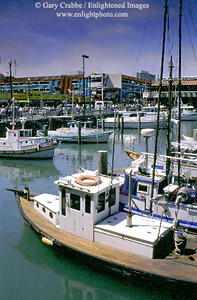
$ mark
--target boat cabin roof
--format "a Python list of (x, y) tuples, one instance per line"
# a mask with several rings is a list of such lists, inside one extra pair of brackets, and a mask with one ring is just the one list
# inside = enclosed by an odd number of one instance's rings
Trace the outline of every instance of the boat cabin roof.
[[(111, 176), (99, 175), (99, 177), (97, 172), (88, 171), (88, 172), (79, 173), (71, 175), (64, 177), (60, 177), (55, 183), (59, 185), (60, 186), (68, 188), (74, 190), (76, 190), (87, 193), (96, 194), (106, 190), (107, 189), (111, 186), (110, 183), (114, 186), (123, 184), (124, 180), (124, 178), (120, 178), (120, 177), (113, 178), (112, 183), (111, 180)], [(94, 185), (87, 185), (85, 186), (80, 184), (75, 180), (81, 176), (85, 176), (90, 183), (90, 181), (89, 177), (92, 176), (98, 178), (98, 183)], [(83, 180), (86, 181), (86, 180), (87, 179)]]
[(34, 197), (35, 200), (42, 205), (47, 208), (51, 211), (55, 213), (59, 212), (59, 197), (55, 195), (45, 193)]
[(23, 137), (32, 137), (32, 129), (7, 129), (7, 130), (6, 134), (8, 138), (8, 136)]
[[(151, 168), (147, 174), (140, 173), (140, 172), (137, 174), (132, 174), (132, 178), (134, 178), (138, 181), (144, 181), (142, 182), (152, 183), (152, 170)], [(156, 168), (155, 183), (163, 181), (163, 180), (165, 176), (165, 172), (163, 170), (157, 169)], [(130, 172), (132, 169), (133, 168), (129, 168), (125, 170), (125, 174), (129, 176)]]
[(172, 226), (173, 225), (167, 222), (162, 222), (161, 228), (160, 225), (160, 220), (155, 219), (151, 218), (145, 218), (141, 216), (137, 215), (132, 215), (132, 227), (128, 227), (127, 224), (127, 219), (125, 218), (125, 214), (124, 212), (120, 212), (116, 214), (115, 214), (100, 222), (100, 223), (94, 226), (96, 227), (94, 228), (113, 233), (114, 232), (122, 237), (122, 236), (130, 238), (133, 238), (141, 242), (144, 241), (144, 242), (148, 242), (153, 244), (157, 241), (158, 237), (158, 233), (160, 230), (160, 234), (164, 234), (167, 230), (168, 231)]

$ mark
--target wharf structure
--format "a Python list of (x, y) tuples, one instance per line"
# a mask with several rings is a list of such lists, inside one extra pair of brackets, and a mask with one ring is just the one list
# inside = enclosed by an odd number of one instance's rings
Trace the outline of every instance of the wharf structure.
[[(69, 104), (72, 100), (72, 94), (74, 94), (75, 103), (83, 102), (83, 74), (80, 72), (71, 75), (31, 77), (17, 78), (12, 77), (12, 89), (15, 100), (21, 103), (30, 102), (31, 105), (38, 104), (42, 99), (44, 103), (51, 102), (58, 103), (67, 99)], [(148, 87), (150, 87), (151, 81), (141, 79), (121, 74), (92, 73), (91, 75), (85, 77), (85, 99), (87, 103), (93, 102), (97, 100), (104, 100), (113, 101), (114, 104), (129, 102), (133, 102), (136, 99), (141, 99), (143, 92)], [(2, 75), (0, 77), (0, 102), (8, 102), (10, 99), (10, 78)]]
[[(182, 102), (185, 103), (191, 104), (195, 107), (197, 107), (197, 77), (193, 77), (189, 76), (187, 77), (182, 77), (181, 80), (181, 94)], [(148, 90), (143, 93), (143, 97), (144, 103), (149, 104), (154, 104), (154, 105), (158, 102), (159, 94), (159, 88), (160, 82), (156, 81), (151, 84), (151, 91), (150, 88), (148, 92)], [(162, 93), (161, 95), (163, 104), (164, 104), (168, 103), (169, 93), (169, 80), (168, 78), (164, 78), (162, 84)], [(172, 82), (172, 103), (173, 105), (177, 105), (178, 93), (178, 86), (179, 80), (175, 77)]]
[[(114, 104), (135, 103), (139, 101), (144, 105), (149, 104), (156, 104), (158, 100), (159, 81), (153, 81), (120, 74), (93, 73), (90, 75), (85, 77), (85, 100), (87, 104), (94, 104), (94, 101), (101, 100), (112, 101)], [(39, 105), (41, 100), (42, 100), (44, 104), (59, 104), (65, 101), (71, 103), (73, 98), (75, 103), (83, 103), (83, 75), (80, 71), (69, 74), (57, 76), (44, 76), (16, 78), (12, 77), (12, 85), (13, 95), (16, 101), (23, 105), (27, 103), (33, 106)], [(182, 103), (189, 103), (195, 105), (197, 102), (197, 77), (183, 77), (181, 83)], [(10, 78), (0, 74), (0, 104), (8, 103), (11, 98)], [(162, 104), (166, 104), (167, 102), (169, 91), (169, 80), (164, 78), (162, 86)], [(174, 103), (178, 95), (178, 81), (175, 77), (173, 81), (173, 95)]]

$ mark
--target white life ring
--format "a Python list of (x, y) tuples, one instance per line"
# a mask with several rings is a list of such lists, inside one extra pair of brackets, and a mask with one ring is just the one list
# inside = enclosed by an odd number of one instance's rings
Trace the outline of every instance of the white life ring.
[(101, 183), (101, 179), (99, 177), (90, 175), (82, 175), (76, 178), (76, 183), (81, 185), (84, 186), (94, 186), (100, 183)]

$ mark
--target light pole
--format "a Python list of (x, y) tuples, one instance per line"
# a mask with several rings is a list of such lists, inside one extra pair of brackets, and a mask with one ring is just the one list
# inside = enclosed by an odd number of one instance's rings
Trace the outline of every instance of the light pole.
[(9, 75), (10, 79), (10, 88), (11, 100), (11, 102), (13, 97), (12, 84), (12, 72), (11, 68), (12, 64), (12, 60), (10, 58), (8, 62), (9, 64), (9, 69), (10, 77)]
[(83, 61), (83, 98), (84, 102), (83, 100), (84, 104), (84, 114), (85, 112), (85, 58), (89, 58), (90, 57), (86, 55), (82, 55)]
[(30, 78), (28, 78), (28, 105), (30, 108)]

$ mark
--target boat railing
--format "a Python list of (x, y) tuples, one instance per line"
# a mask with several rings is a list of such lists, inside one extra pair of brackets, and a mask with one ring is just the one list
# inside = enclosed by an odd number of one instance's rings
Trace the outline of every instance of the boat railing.
[[(182, 160), (193, 163), (193, 159), (189, 159), (184, 157), (173, 156), (169, 156), (160, 154), (158, 155), (157, 156), (157, 157), (161, 157), (166, 158), (173, 160), (178, 160), (182, 161)], [(143, 152), (140, 154), (147, 155), (154, 157), (154, 153)], [(196, 157), (197, 157), (197, 154), (195, 154), (185, 153), (188, 155), (192, 155)], [(178, 154), (182, 155), (182, 153), (176, 152), (176, 154)]]

